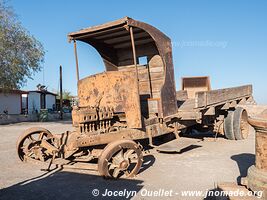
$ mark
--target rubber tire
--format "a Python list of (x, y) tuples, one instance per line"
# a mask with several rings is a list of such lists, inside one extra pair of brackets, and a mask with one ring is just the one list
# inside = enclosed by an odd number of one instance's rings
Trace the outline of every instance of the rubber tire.
[[(233, 128), (236, 140), (242, 140), (247, 138), (248, 136), (249, 131), (249, 127), (248, 120), (247, 122), (248, 116), (247, 112), (244, 108), (240, 107), (237, 107), (235, 111), (234, 110), (233, 123)], [(241, 131), (241, 121), (242, 117), (246, 117), (245, 118), (247, 125), (246, 123), (247, 128), (246, 126), (248, 132), (247, 132), (246, 136), (243, 135)]]
[(234, 116), (234, 111), (228, 111), (228, 113), (225, 119), (224, 120), (224, 133), (226, 138), (230, 140), (234, 140), (236, 139), (235, 137), (233, 124)]
[(139, 163), (138, 161), (138, 163), (133, 170), (133, 172), (126, 178), (129, 178), (135, 176), (139, 171), (142, 165), (143, 161), (143, 155), (141, 150), (137, 144), (134, 141), (130, 140), (119, 140), (110, 143), (106, 146), (98, 159), (98, 170), (100, 175), (107, 178), (113, 178), (109, 173), (108, 171), (107, 160), (111, 159), (111, 158), (115, 152), (119, 151), (122, 148), (126, 148), (128, 147), (134, 149), (138, 156)]

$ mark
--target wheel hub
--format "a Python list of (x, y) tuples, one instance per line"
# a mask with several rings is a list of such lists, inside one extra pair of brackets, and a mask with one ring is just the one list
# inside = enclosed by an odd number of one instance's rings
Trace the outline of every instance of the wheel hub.
[(120, 163), (120, 168), (123, 169), (127, 169), (129, 165), (129, 162), (125, 160)]

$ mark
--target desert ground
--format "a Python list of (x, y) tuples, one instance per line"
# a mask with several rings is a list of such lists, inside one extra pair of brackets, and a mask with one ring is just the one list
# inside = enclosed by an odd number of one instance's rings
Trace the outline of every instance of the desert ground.
[[(202, 196), (186, 197), (182, 196), (181, 192), (190, 190), (203, 191), (213, 190), (219, 182), (239, 182), (241, 177), (246, 176), (247, 170), (253, 164), (255, 159), (254, 152), (254, 140), (255, 134), (252, 128), (248, 139), (240, 141), (231, 141), (224, 138), (220, 137), (215, 140), (212, 135), (206, 135), (202, 137), (200, 141), (196, 140), (194, 147), (186, 149), (181, 153), (164, 154), (152, 150), (150, 155), (145, 158), (143, 166), (139, 174), (134, 179), (112, 180), (108, 180), (101, 177), (98, 174), (96, 165), (88, 164), (89, 170), (74, 169), (64, 168), (65, 169), (56, 168), (50, 172), (40, 170), (46, 168), (47, 164), (24, 163), (19, 160), (16, 153), (16, 141), (19, 136), (25, 129), (35, 126), (41, 126), (48, 129), (54, 133), (61, 133), (65, 131), (73, 129), (70, 121), (64, 121), (60, 122), (47, 122), (43, 123), (31, 122), (7, 125), (0, 126), (0, 189), (0, 199), (23, 199), (27, 200), (34, 199), (105, 199), (126, 199), (128, 190), (128, 199), (205, 199), (204, 194)], [(114, 196), (109, 197), (105, 196), (106, 191), (121, 191), (121, 196)], [(157, 192), (164, 195), (151, 197), (149, 192)], [(168, 192), (172, 192), (172, 196), (168, 196)]]

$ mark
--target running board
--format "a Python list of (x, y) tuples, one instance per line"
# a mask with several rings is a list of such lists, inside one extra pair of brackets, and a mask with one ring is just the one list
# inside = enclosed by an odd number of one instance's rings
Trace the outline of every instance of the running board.
[(197, 143), (201, 141), (200, 139), (191, 138), (181, 137), (177, 139), (172, 140), (157, 147), (156, 148), (157, 151), (162, 152), (171, 153), (180, 152), (184, 149), (197, 144)]

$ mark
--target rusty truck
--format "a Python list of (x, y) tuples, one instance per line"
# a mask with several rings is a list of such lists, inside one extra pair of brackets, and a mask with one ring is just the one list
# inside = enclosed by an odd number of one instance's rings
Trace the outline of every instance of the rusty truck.
[[(172, 44), (170, 38), (156, 28), (146, 23), (127, 17), (118, 20), (80, 30), (68, 34), (69, 43), (73, 41), (76, 64), (78, 96), (78, 104), (73, 107), (72, 118), (75, 131), (67, 131), (61, 134), (54, 134), (44, 128), (36, 127), (26, 130), (17, 141), (17, 154), (22, 161), (35, 160), (48, 162), (50, 167), (54, 160), (59, 159), (90, 162), (97, 161), (98, 169), (101, 176), (114, 178), (135, 176), (143, 164), (143, 148), (138, 141), (144, 140), (152, 147), (163, 152), (178, 152), (187, 145), (180, 138), (181, 133), (185, 133), (192, 127), (205, 128), (213, 131), (215, 135), (220, 134), (231, 140), (241, 140), (247, 138), (249, 131), (249, 126), (247, 120), (247, 111), (239, 105), (253, 102), (251, 85), (215, 90), (211, 90), (209, 77), (186, 77), (182, 79), (182, 86), (181, 90), (176, 91), (172, 51)], [(76, 41), (84, 42), (95, 48), (102, 58), (105, 66), (105, 72), (88, 76), (82, 79), (79, 78), (79, 67)], [(175, 139), (159, 145), (154, 143), (154, 139), (172, 134)], [(144, 63), (139, 62), (141, 57), (147, 62)]]

